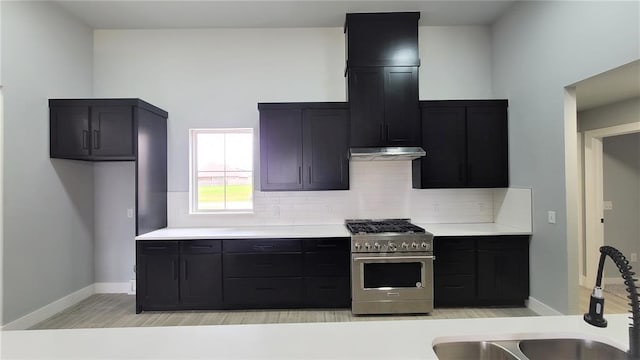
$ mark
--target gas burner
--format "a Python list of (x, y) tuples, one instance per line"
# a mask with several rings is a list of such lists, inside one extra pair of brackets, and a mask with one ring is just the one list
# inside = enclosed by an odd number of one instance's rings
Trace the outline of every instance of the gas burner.
[(358, 219), (354, 220), (346, 220), (346, 226), (352, 234), (368, 234), (391, 233), (425, 233), (424, 229), (410, 223), (408, 219), (383, 219), (381, 220)]

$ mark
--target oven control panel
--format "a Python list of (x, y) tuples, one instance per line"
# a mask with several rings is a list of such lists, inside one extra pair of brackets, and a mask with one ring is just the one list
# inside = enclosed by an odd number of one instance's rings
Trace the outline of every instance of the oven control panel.
[(357, 239), (352, 238), (352, 253), (383, 253), (406, 252), (433, 252), (433, 242), (432, 238), (421, 236), (421, 237), (401, 239), (378, 238), (374, 237), (368, 238), (364, 237)]

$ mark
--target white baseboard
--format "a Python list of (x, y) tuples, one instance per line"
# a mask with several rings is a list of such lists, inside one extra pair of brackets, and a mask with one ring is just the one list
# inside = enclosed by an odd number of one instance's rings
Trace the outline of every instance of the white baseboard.
[(3, 326), (2, 325), (2, 330), (25, 330), (50, 317), (76, 304), (94, 294), (94, 284), (93, 284), (86, 287), (57, 300)]
[(527, 307), (531, 310), (540, 315), (545, 316), (550, 316), (565, 315), (560, 312), (550, 307), (544, 303), (530, 296), (529, 299), (526, 303)]
[(95, 294), (114, 293), (131, 293), (131, 286), (129, 282), (103, 282), (99, 283), (95, 283)]

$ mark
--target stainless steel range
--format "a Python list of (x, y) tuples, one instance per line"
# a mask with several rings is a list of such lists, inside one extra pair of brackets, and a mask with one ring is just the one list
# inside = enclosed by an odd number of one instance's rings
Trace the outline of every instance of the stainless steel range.
[(410, 223), (408, 219), (385, 219), (383, 220), (346, 220), (346, 226), (351, 233), (351, 250), (352, 262), (351, 266), (352, 288), (352, 314), (430, 313), (433, 309), (433, 235), (422, 228)]

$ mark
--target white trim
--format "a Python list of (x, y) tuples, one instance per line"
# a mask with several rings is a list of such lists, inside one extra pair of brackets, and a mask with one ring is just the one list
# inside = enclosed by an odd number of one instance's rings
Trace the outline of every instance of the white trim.
[(76, 304), (94, 294), (94, 284), (92, 284), (55, 301), (36, 310), (3, 326), (2, 327), (2, 331), (9, 330), (25, 330)]
[(4, 136), (4, 107), (3, 88), (0, 84), (0, 324), (3, 324), (3, 302), (2, 289), (4, 289), (3, 278), (4, 280), (3, 271), (4, 266), (3, 263), (4, 256), (3, 251), (4, 245), (3, 210), (4, 201), (3, 200), (3, 182), (4, 174), (3, 176), (4, 162), (4, 146), (3, 142)]
[(586, 248), (586, 278), (588, 284), (595, 284), (595, 278), (600, 257), (599, 249), (604, 243), (604, 226), (600, 221), (603, 216), (603, 161), (602, 138), (606, 137), (626, 134), (640, 132), (640, 122), (635, 122), (626, 124), (588, 131), (585, 132), (584, 146), (585, 154), (585, 196)]
[(579, 277), (581, 273), (579, 262), (579, 253), (580, 233), (579, 229), (580, 223), (579, 216), (580, 212), (579, 189), (576, 185), (580, 182), (580, 178), (578, 170), (578, 145), (576, 93), (575, 87), (566, 87), (564, 93), (564, 141), (565, 185), (566, 223), (565, 227), (566, 235), (567, 267), (567, 304), (568, 314), (577, 314), (579, 311)]
[(99, 283), (94, 283), (95, 287), (94, 294), (115, 293), (131, 293), (131, 286), (130, 282), (101, 282)]
[(528, 297), (530, 298), (526, 302), (527, 308), (538, 314), (542, 316), (553, 316), (564, 315), (564, 314), (554, 309), (542, 302), (532, 297)]

